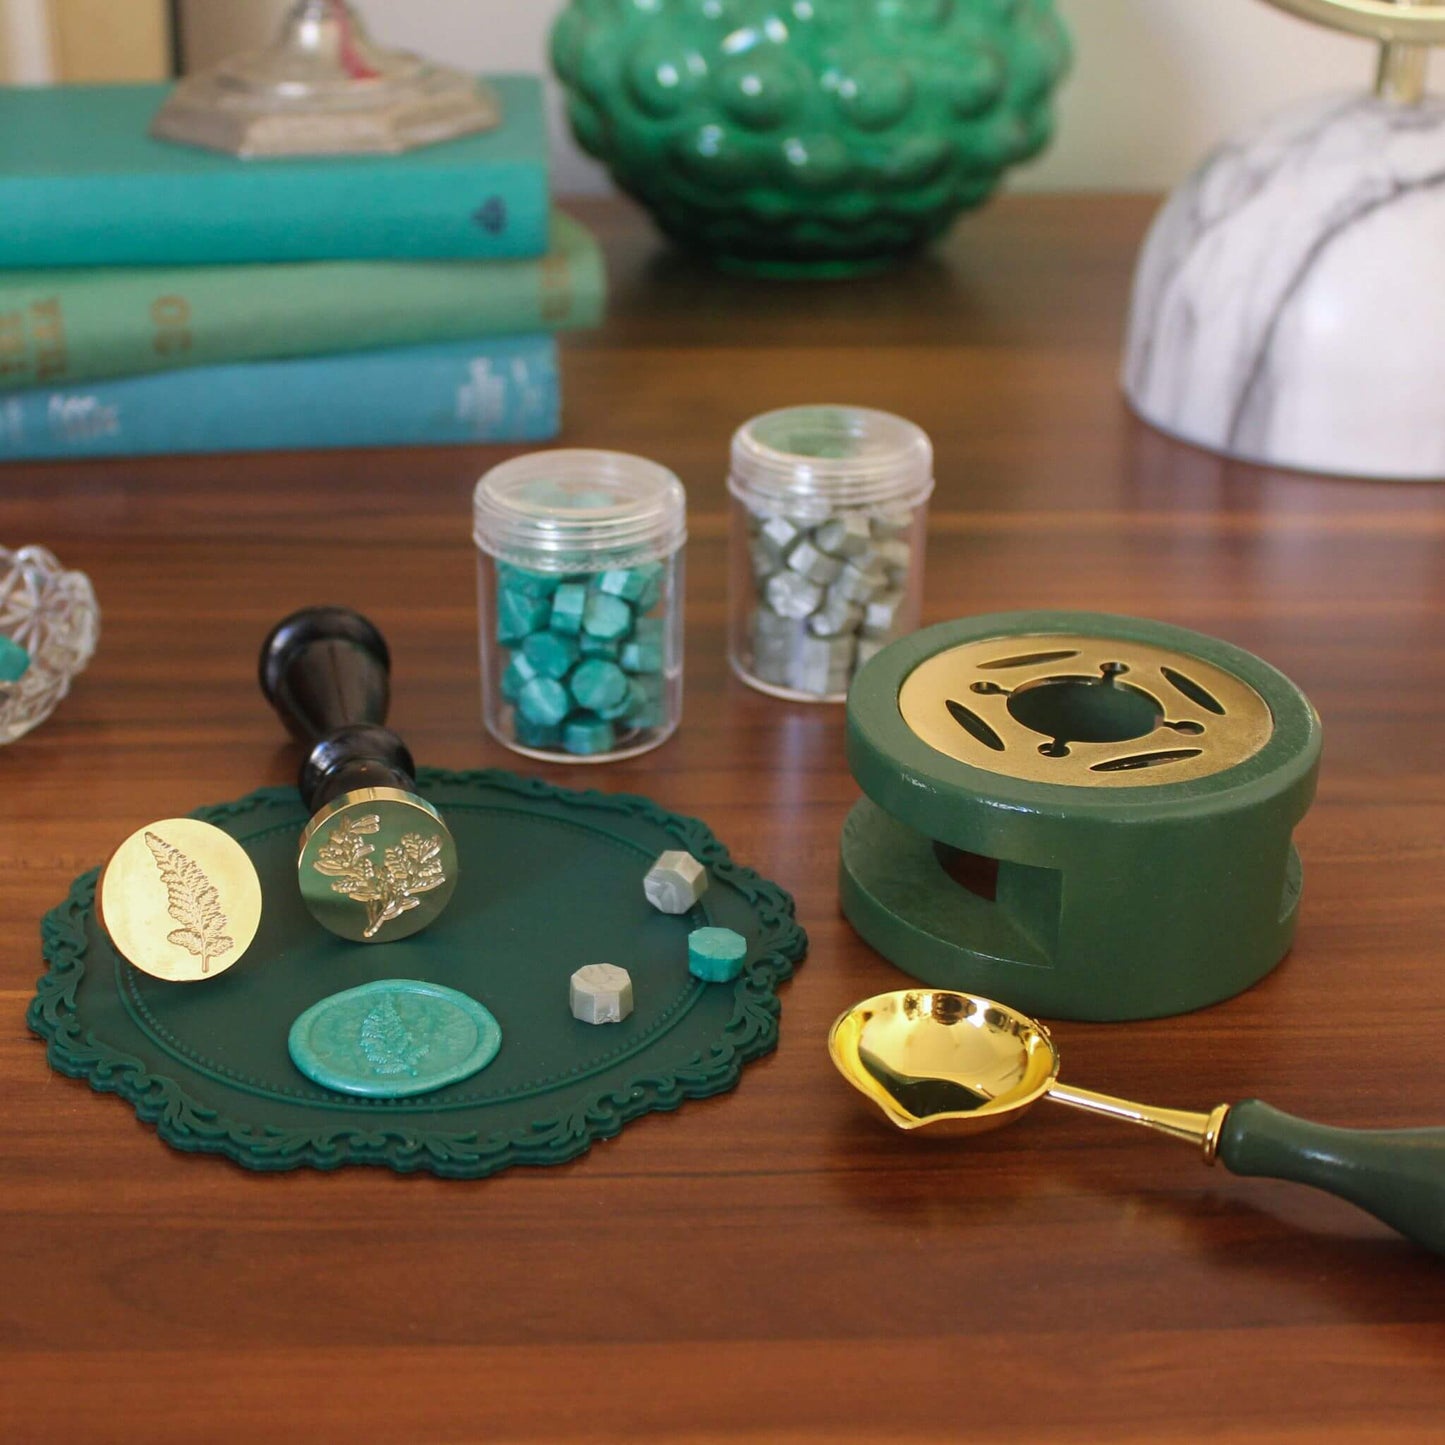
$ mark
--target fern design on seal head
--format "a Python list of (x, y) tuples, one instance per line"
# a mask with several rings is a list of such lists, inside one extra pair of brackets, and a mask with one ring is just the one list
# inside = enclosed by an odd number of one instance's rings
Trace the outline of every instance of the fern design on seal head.
[(221, 907), (219, 891), (196, 862), (153, 832), (146, 831), (145, 841), (155, 860), (168, 894), (168, 914), (181, 926), (168, 935), (168, 942), (200, 958), (202, 974), (208, 974), (211, 961), (231, 951), (235, 942), (226, 932), (229, 922)]
[(381, 832), (381, 818), (374, 813), (358, 817), (344, 816), (318, 850), (314, 866), (317, 872), (334, 879), (332, 890), (366, 906), (368, 924), (363, 937), (373, 939), (387, 923), (420, 906), (419, 896), (440, 887), (446, 881), (440, 837), (409, 833), (385, 851), (380, 870), (372, 860), (377, 849), (366, 840)]

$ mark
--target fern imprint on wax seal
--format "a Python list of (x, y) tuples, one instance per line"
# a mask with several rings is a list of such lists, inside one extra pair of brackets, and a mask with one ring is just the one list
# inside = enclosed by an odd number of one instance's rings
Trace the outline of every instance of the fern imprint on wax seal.
[(173, 819), (151, 824), (128, 837), (107, 864), (99, 889), (100, 917), (115, 946), (129, 962), (146, 973), (169, 982), (188, 983), (216, 978), (237, 963), (254, 939), (261, 917), (261, 889), (254, 865), (239, 843), (215, 826), (192, 819)]

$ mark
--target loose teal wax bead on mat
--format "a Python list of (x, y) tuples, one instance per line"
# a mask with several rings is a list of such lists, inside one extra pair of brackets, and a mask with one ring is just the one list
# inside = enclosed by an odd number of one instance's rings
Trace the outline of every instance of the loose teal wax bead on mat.
[(551, 610), (550, 598), (534, 597), (518, 591), (503, 588), (498, 595), (497, 616), (497, 636), (499, 643), (508, 644), (519, 642), (530, 633), (547, 626)]
[(532, 662), (522, 653), (515, 653), (501, 679), (501, 690), (504, 698), (508, 701), (515, 702), (524, 686), (541, 675)]
[(589, 600), (586, 586), (575, 583), (563, 583), (554, 594), (552, 614), (550, 626), (554, 631), (575, 636), (582, 628), (585, 609)]
[(568, 752), (578, 756), (596, 756), (612, 751), (616, 744), (615, 730), (611, 722), (586, 714), (581, 714), (568, 720), (563, 730), (563, 745)]
[(733, 981), (741, 975), (748, 951), (747, 940), (730, 928), (708, 927), (690, 933), (688, 940), (689, 969), (693, 976), (710, 983), (724, 983)]
[(12, 639), (0, 635), (0, 683), (17, 683), (28, 671), (31, 659), (27, 650)]
[(589, 635), (606, 640), (617, 640), (623, 638), (633, 629), (633, 611), (623, 599), (606, 593), (597, 592), (587, 596), (581, 624)]
[(516, 701), (517, 711), (534, 723), (545, 725), (555, 725), (561, 723), (571, 709), (571, 700), (565, 687), (554, 679), (539, 677), (527, 683), (521, 690)]
[(541, 675), (559, 680), (565, 677), (579, 658), (579, 645), (574, 638), (553, 632), (543, 631), (528, 636), (523, 643), (523, 655)]
[(571, 693), (579, 706), (605, 716), (607, 711), (626, 704), (629, 697), (629, 683), (626, 674), (614, 663), (598, 659), (585, 662), (578, 667), (570, 682)]

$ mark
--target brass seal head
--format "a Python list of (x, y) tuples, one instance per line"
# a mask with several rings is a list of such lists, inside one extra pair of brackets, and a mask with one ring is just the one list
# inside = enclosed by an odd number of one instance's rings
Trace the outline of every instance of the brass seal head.
[(240, 961), (256, 936), (262, 913), (261, 883), (250, 857), (236, 840), (213, 825), (194, 819), (183, 818), (158, 821), (136, 831), (118, 848), (103, 872), (97, 895), (99, 919), (117, 950), (140, 971), (167, 982), (194, 983), (217, 977)]
[(387, 786), (349, 791), (320, 808), (302, 834), (298, 870), (301, 893), (308, 909), (325, 928), (341, 937), (367, 943), (396, 941), (422, 931), (445, 910), (455, 887), (458, 871), (456, 845), (449, 829), (434, 807), (415, 794)]

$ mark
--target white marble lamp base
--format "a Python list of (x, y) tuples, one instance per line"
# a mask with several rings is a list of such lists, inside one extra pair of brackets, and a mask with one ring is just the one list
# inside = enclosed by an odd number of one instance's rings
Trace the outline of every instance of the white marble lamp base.
[(1333, 97), (1299, 106), (1215, 151), (1166, 203), (1145, 244), (1136, 276), (1123, 377), (1127, 397), (1145, 421), (1188, 442), (1252, 462), (1328, 473), (1411, 480), (1445, 480), (1445, 101), (1405, 106), (1372, 97)]

